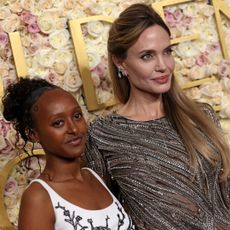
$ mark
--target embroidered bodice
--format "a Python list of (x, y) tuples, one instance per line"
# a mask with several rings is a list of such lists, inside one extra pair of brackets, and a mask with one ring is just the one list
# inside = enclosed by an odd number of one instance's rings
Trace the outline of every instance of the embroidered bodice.
[(93, 170), (87, 169), (98, 179), (111, 195), (114, 201), (107, 207), (103, 209), (97, 210), (90, 210), (79, 207), (71, 203), (63, 198), (58, 194), (44, 181), (40, 179), (36, 179), (32, 181), (32, 183), (36, 182), (41, 184), (45, 188), (49, 195), (52, 203), (55, 215), (56, 222), (55, 223), (55, 230), (133, 230), (134, 227), (130, 218), (124, 210), (118, 200), (114, 196), (108, 189), (102, 180)]

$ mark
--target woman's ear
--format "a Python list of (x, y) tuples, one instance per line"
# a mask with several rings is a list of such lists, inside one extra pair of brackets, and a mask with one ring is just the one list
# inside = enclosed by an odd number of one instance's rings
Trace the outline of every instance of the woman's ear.
[(123, 61), (119, 58), (118, 58), (114, 55), (112, 55), (112, 60), (114, 64), (114, 66), (115, 64), (117, 68), (121, 68), (122, 66)]
[(125, 68), (124, 62), (123, 59), (117, 58), (117, 57), (113, 55), (112, 58), (112, 62), (113, 60), (114, 66), (115, 64), (118, 70), (119, 71), (121, 72), (123, 76), (128, 76), (128, 74)]

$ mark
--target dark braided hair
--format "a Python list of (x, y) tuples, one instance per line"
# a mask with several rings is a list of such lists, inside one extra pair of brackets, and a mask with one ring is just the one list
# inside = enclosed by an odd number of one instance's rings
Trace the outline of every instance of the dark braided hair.
[(25, 142), (24, 148), (30, 139), (29, 134), (31, 133), (31, 129), (34, 128), (34, 124), (31, 109), (37, 100), (45, 91), (55, 89), (59, 87), (52, 84), (43, 79), (39, 78), (30, 79), (28, 78), (20, 78), (18, 82), (14, 84), (8, 86), (4, 95), (2, 99), (3, 107), (3, 115), (6, 120), (12, 122), (14, 128), (17, 132), (16, 141), (15, 145), (17, 148), (17, 143), (19, 139), (19, 133), (21, 137)]

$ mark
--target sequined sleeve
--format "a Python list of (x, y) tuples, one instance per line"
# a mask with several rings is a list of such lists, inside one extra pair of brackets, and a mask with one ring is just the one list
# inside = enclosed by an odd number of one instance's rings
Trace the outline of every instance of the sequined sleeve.
[(91, 127), (89, 127), (87, 140), (86, 149), (86, 159), (89, 166), (91, 168), (95, 171), (107, 182), (108, 180), (108, 173), (106, 167), (105, 162), (101, 153), (98, 149), (91, 135), (92, 134), (91, 129)]

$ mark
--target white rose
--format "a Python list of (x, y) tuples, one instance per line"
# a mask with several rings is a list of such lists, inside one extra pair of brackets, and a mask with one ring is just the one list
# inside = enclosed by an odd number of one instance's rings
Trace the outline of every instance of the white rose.
[(217, 65), (219, 65), (221, 62), (223, 58), (222, 55), (216, 52), (214, 52), (210, 53), (207, 57), (208, 64), (209, 62), (212, 66), (212, 64)]
[[(16, 140), (16, 131), (14, 129), (10, 129), (7, 133), (6, 138), (9, 142), (9, 144), (13, 147), (15, 146)], [(17, 140), (17, 146), (23, 146), (24, 144), (24, 143), (23, 139), (19, 138), (21, 139)]]
[(108, 102), (113, 97), (112, 93), (104, 90), (98, 90), (97, 92), (97, 96), (98, 102), (99, 104)]
[(230, 78), (226, 77), (224, 77), (221, 79), (221, 83), (224, 91), (230, 92)]
[(38, 56), (37, 54), (38, 60), (38, 62), (41, 66), (46, 67), (52, 67), (52, 66), (54, 62), (56, 57), (55, 58), (55, 54), (52, 49), (42, 49), (38, 51)]
[(89, 64), (90, 69), (94, 68), (96, 66), (101, 62), (101, 58), (99, 54), (93, 50), (88, 50), (87, 52)]
[(115, 3), (111, 2), (108, 2), (104, 1), (100, 4), (102, 7), (102, 15), (105, 15), (110, 16), (115, 18), (118, 17), (119, 13), (119, 9), (117, 5)]
[(20, 20), (19, 16), (15, 14), (11, 14), (11, 15), (1, 22), (1, 25), (4, 31), (8, 33), (13, 32), (17, 30), (18, 30), (18, 29), (20, 25)]
[(188, 89), (185, 91), (187, 96), (190, 98), (191, 98), (198, 101), (201, 97), (201, 93), (199, 89), (197, 88), (199, 87), (195, 87)]
[(3, 20), (11, 15), (11, 13), (10, 9), (4, 6), (2, 7), (0, 7), (0, 19)]
[(23, 8), (22, 7), (20, 2), (17, 1), (11, 4), (9, 4), (9, 7), (12, 12), (17, 13), (21, 12)]
[(202, 79), (206, 77), (205, 74), (205, 66), (193, 66), (190, 70), (188, 74), (188, 76), (191, 80), (195, 80)]
[(182, 60), (183, 65), (189, 68), (190, 68), (195, 65), (196, 60), (195, 57), (189, 57)]
[(90, 10), (92, 14), (97, 15), (103, 15), (103, 9), (101, 4), (95, 3), (96, 4), (92, 4), (89, 8), (89, 10)]
[(186, 16), (193, 17), (198, 14), (198, 9), (199, 11), (198, 5), (193, 3), (189, 3), (182, 5), (179, 7), (183, 9), (183, 14)]
[(93, 81), (93, 83), (96, 88), (100, 86), (100, 77), (98, 76), (99, 75), (94, 72), (91, 72), (91, 76)]
[(200, 39), (205, 41), (212, 42), (217, 42), (218, 40), (218, 34), (215, 28), (216, 27), (211, 27), (209, 23), (211, 22), (207, 22), (206, 26), (202, 26), (201, 29), (200, 35)]
[(73, 92), (77, 92), (78, 90), (82, 85), (82, 81), (80, 77), (78, 72), (76, 71), (66, 71), (65, 75), (64, 76), (64, 84), (63, 88), (68, 91)]
[(218, 71), (218, 66), (213, 64), (208, 64), (207, 66), (206, 64), (205, 71), (206, 76), (209, 76), (216, 75)]
[[(220, 123), (223, 130), (228, 133), (229, 136), (230, 128), (230, 119), (220, 119)], [(230, 145), (230, 142), (229, 143)]]
[(73, 54), (68, 50), (64, 49), (59, 49), (54, 51), (56, 59), (55, 61), (59, 63), (63, 63), (64, 62), (68, 64), (71, 62), (72, 62), (73, 58)]
[(86, 17), (86, 13), (81, 9), (79, 8), (75, 8), (70, 11), (68, 11), (66, 15), (69, 20), (73, 20), (74, 19)]
[[(228, 107), (224, 106), (226, 107), (222, 108), (220, 112), (219, 111), (219, 116), (222, 118), (230, 118), (230, 107), (228, 104)], [(226, 126), (224, 129), (226, 130)]]
[(207, 17), (212, 17), (214, 13), (214, 11), (213, 6), (207, 4), (203, 4), (205, 5), (201, 5), (203, 6), (201, 10), (200, 8), (200, 12), (201, 12)]
[(88, 22), (87, 25), (87, 30), (89, 34), (93, 37), (97, 37), (101, 35), (102, 33), (103, 35), (104, 26), (102, 22), (98, 21), (90, 21), (92, 22)]
[(49, 39), (51, 46), (57, 49), (63, 48), (64, 47), (68, 44), (70, 36), (68, 30), (64, 29), (60, 30), (58, 30), (54, 32), (49, 35)]
[(58, 74), (59, 74), (63, 75), (66, 71), (68, 66), (67, 65), (65, 62), (55, 62), (53, 67), (54, 67), (55, 72)]
[(222, 87), (220, 82), (214, 81), (216, 82), (211, 82), (205, 83), (200, 86), (200, 90), (202, 94), (208, 96), (212, 97), (213, 95), (218, 94), (222, 92)]
[(32, 63), (31, 61), (32, 65), (31, 68), (28, 69), (28, 72), (31, 77), (36, 76), (40, 76), (42, 78), (47, 75), (49, 71), (48, 69), (44, 67), (39, 64), (38, 57), (36, 56), (35, 55), (32, 59)]
[(183, 43), (179, 43), (175, 50), (175, 53), (182, 58), (192, 57), (197, 55), (199, 54), (199, 50), (195, 44), (196, 43), (190, 42), (181, 42)]
[(42, 14), (42, 15), (38, 17), (37, 22), (40, 29), (43, 33), (48, 34), (52, 32), (56, 29), (55, 25), (55, 21), (53, 17), (49, 14)]

